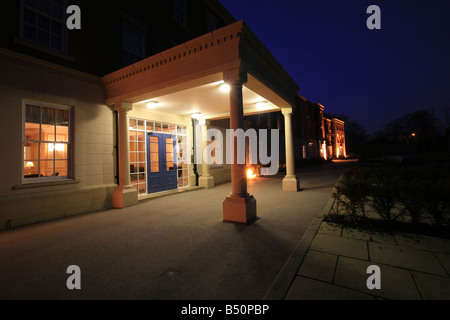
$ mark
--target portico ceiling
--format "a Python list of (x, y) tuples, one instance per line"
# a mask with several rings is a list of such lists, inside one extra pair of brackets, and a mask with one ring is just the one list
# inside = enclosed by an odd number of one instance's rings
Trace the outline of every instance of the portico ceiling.
[[(134, 103), (135, 107), (143, 107), (173, 114), (190, 116), (194, 115), (199, 118), (204, 119), (217, 119), (229, 117), (229, 94), (223, 81), (214, 82), (188, 89), (175, 92)], [(243, 96), (244, 114), (246, 115), (258, 113), (271, 112), (280, 110), (277, 106), (252, 90), (244, 86), (243, 89)]]

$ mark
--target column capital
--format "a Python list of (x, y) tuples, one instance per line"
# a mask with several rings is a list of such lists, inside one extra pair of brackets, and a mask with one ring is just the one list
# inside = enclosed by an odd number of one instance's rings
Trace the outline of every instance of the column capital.
[(210, 120), (204, 119), (199, 119), (197, 123), (198, 123), (198, 125), (203, 127), (204, 126), (208, 127), (209, 125), (210, 127)]
[(285, 108), (281, 108), (281, 111), (284, 116), (291, 116), (293, 112), (293, 108), (291, 107), (283, 107)]
[(119, 111), (129, 112), (130, 111), (133, 109), (133, 104), (129, 102), (123, 101), (117, 101), (119, 102), (115, 102), (113, 106), (114, 110)]
[(242, 85), (248, 81), (247, 74), (247, 72), (243, 70), (239, 67), (240, 68), (235, 68), (224, 71), (223, 76), (224, 82), (230, 85)]

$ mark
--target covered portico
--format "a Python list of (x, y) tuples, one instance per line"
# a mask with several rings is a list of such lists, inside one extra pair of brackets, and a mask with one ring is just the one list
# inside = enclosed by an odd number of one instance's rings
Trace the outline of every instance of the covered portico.
[[(129, 112), (146, 108), (150, 102), (155, 106), (159, 106), (157, 112), (174, 115), (184, 119), (190, 119), (194, 113), (205, 127), (208, 120), (230, 118), (230, 129), (244, 129), (244, 115), (266, 112), (282, 111), (285, 119), (286, 173), (282, 186), (284, 191), (299, 191), (299, 183), (295, 171), (291, 118), (299, 88), (288, 74), (242, 20), (153, 56), (103, 77), (107, 95), (107, 104), (116, 110), (118, 115), (118, 168), (119, 184), (113, 195), (113, 206), (119, 208), (135, 204), (138, 198), (136, 189), (131, 186), (130, 177), (129, 136)], [(246, 164), (231, 163), (231, 194), (223, 201), (223, 220), (228, 221), (247, 223), (256, 218), (256, 200), (247, 191)], [(209, 175), (208, 166), (203, 164), (203, 175), (198, 182), (208, 188), (214, 186), (214, 182)]]

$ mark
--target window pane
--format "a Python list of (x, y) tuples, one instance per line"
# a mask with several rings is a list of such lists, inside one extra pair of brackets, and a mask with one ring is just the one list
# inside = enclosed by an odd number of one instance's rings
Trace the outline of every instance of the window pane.
[(26, 122), (35, 123), (40, 123), (40, 106), (26, 105)]
[(172, 138), (166, 138), (166, 152), (168, 153), (172, 153), (173, 149), (173, 142)]
[(36, 26), (37, 22), (37, 14), (34, 12), (25, 8), (24, 11), (24, 17), (23, 15), (24, 22), (25, 22), (33, 26)]
[(153, 162), (158, 162), (159, 160), (159, 153), (151, 153), (150, 156), (150, 161)]
[(143, 130), (145, 129), (144, 125), (144, 121), (140, 120), (138, 120), (138, 129)]
[(159, 172), (159, 163), (151, 163), (151, 172)]
[(44, 13), (50, 15), (51, 15), (51, 10), (50, 1), (48, 0), (39, 0), (39, 10)]
[(145, 142), (138, 142), (138, 150), (141, 151), (145, 151)]
[(138, 177), (137, 174), (131, 174), (130, 177), (131, 183), (136, 183), (138, 181)]
[(25, 123), (25, 140), (27, 141), (31, 141), (31, 140), (35, 141), (39, 141), (40, 139), (40, 135), (39, 128), (40, 128), (39, 124), (35, 123), (27, 123), (29, 122)]
[(55, 109), (53, 108), (42, 107), (42, 123), (44, 124), (48, 124), (55, 125)]
[(56, 126), (56, 141), (61, 142), (67, 142), (69, 141), (68, 136), (69, 136), (68, 127), (66, 126)]
[(130, 151), (137, 151), (137, 142), (130, 142)]
[(155, 123), (155, 131), (157, 132), (161, 132), (161, 123)]
[(54, 158), (54, 144), (52, 143), (41, 143), (40, 146), (40, 160), (53, 160)]
[(54, 145), (55, 159), (60, 160), (69, 158), (67, 156), (67, 144), (57, 143), (55, 144)]
[(44, 177), (49, 177), (54, 175), (53, 164), (53, 160), (50, 161), (46, 160), (44, 161), (40, 161), (40, 174)]
[(51, 6), (51, 13), (52, 17), (53, 17), (58, 20), (63, 20), (63, 14), (64, 16), (63, 7), (54, 1)]
[(38, 28), (44, 31), (50, 32), (50, 19), (44, 16), (40, 15), (38, 17)]
[(153, 131), (154, 129), (154, 123), (151, 121), (147, 121), (146, 128), (147, 131)]
[(38, 0), (24, 0), (24, 4), (27, 6), (37, 9), (38, 9)]
[(24, 143), (24, 160), (39, 160), (39, 143), (33, 143), (28, 142)]
[(130, 166), (130, 173), (134, 173), (137, 172), (137, 164), (135, 163), (131, 163)]
[(145, 133), (143, 132), (139, 132), (137, 133), (138, 135), (138, 141), (145, 141)]
[(26, 24), (23, 28), (23, 35), (25, 39), (35, 42), (37, 41), (37, 29), (34, 27), (30, 26)]
[(50, 34), (47, 32), (46, 31), (38, 30), (38, 36), (37, 41), (41, 44), (45, 46), (50, 46)]
[(55, 161), (55, 176), (64, 176), (64, 177), (68, 176), (68, 161), (66, 160), (59, 160)]
[(145, 158), (146, 154), (144, 152), (140, 152), (138, 155), (140, 156), (138, 156), (139, 158), (139, 162), (143, 162), (147, 161), (145, 160), (146, 156)]
[(136, 152), (130, 152), (130, 162), (137, 162)]
[(130, 129), (133, 128), (133, 129), (137, 129), (136, 120), (134, 119), (129, 119), (129, 125)]
[(27, 178), (33, 178), (38, 177), (39, 171), (39, 162), (37, 161), (24, 161), (24, 177)]
[(137, 139), (137, 132), (135, 131), (130, 130), (129, 133), (129, 139), (132, 141), (136, 141)]
[(41, 141), (55, 141), (55, 126), (53, 125), (47, 125), (43, 124), (42, 126), (41, 124)]

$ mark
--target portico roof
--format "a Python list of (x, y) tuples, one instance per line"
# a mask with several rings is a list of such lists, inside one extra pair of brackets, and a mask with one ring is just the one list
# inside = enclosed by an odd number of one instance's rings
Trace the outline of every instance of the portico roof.
[(107, 75), (102, 80), (106, 89), (106, 100), (109, 105), (124, 101), (138, 105), (157, 100), (161, 111), (187, 115), (193, 113), (199, 113), (202, 118), (224, 118), (229, 116), (229, 96), (219, 90), (221, 85), (240, 77), (243, 82), (243, 93), (244, 113), (249, 114), (275, 111), (281, 108), (295, 106), (295, 101), (299, 87), (252, 31), (242, 20), (180, 45), (167, 50)]

